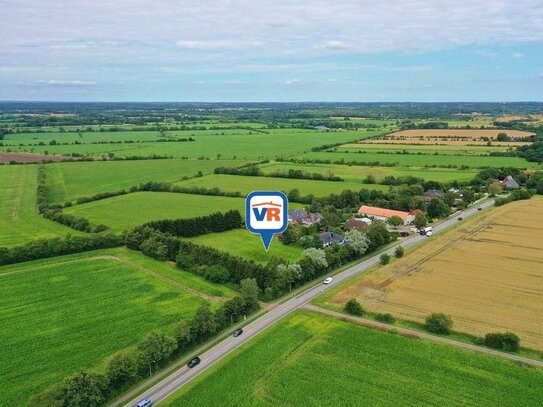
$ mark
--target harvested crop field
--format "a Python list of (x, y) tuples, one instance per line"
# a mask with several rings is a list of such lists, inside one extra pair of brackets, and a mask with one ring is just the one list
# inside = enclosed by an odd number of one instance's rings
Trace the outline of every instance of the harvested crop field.
[[(495, 146), (516, 146), (530, 143), (530, 140), (521, 140), (533, 136), (533, 133), (516, 130), (489, 129), (414, 129), (412, 130), (405, 130), (378, 137), (364, 141), (364, 143), (393, 144), (419, 144), (456, 145), (485, 145), (490, 139)], [(512, 141), (497, 141), (496, 139), (499, 133), (505, 133)]]
[(523, 346), (543, 350), (543, 243), (542, 198), (534, 198), (527, 201), (517, 201), (482, 214), (426, 244), (407, 256), (356, 281), (348, 287), (332, 294), (326, 301), (342, 307), (349, 298), (356, 297), (372, 312), (389, 312), (402, 319), (423, 322), (426, 316), (433, 312), (443, 312), (452, 315), (455, 330), (481, 336), (489, 332), (500, 331), (511, 331), (520, 336)]
[(57, 155), (50, 155), (31, 153), (8, 153), (0, 152), (0, 163), (7, 163), (11, 162), (24, 163), (31, 163), (49, 161), (61, 161), (64, 157)]

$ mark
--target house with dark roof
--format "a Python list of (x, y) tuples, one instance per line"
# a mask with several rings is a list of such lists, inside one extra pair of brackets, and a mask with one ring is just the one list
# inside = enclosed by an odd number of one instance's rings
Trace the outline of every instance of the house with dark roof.
[(434, 199), (443, 200), (445, 195), (443, 191), (434, 189), (430, 189), (425, 192), (423, 198), (424, 202), (427, 204), (432, 200)]
[(344, 225), (344, 229), (349, 230), (357, 230), (362, 232), (370, 223), (371, 225), (371, 219), (367, 218), (350, 218), (350, 219), (346, 221)]
[(321, 222), (323, 216), (319, 213), (310, 213), (305, 210), (293, 210), (288, 212), (288, 223), (294, 223), (301, 224), (305, 226), (310, 226)]
[(333, 244), (344, 244), (348, 241), (346, 241), (345, 237), (334, 232), (324, 232), (319, 235), (319, 236), (321, 240), (324, 247), (327, 247)]
[(516, 189), (520, 188), (520, 187), (516, 180), (510, 175), (507, 175), (501, 182), (504, 188), (509, 189)]

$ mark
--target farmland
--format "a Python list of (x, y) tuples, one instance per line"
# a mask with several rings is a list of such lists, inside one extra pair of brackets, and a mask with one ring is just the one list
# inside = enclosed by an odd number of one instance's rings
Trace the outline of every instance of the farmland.
[(207, 294), (193, 291), (203, 287), (206, 291), (215, 290), (212, 285), (194, 276), (189, 277), (200, 284), (192, 285), (190, 280), (178, 280), (175, 285), (160, 278), (164, 266), (154, 267), (159, 263), (134, 253), (124, 254), (123, 250), (103, 250), (95, 252), (66, 256), (9, 266), (0, 267), (0, 320), (2, 327), (0, 336), (3, 346), (3, 356), (0, 368), (3, 384), (0, 394), (4, 405), (23, 405), (28, 397), (61, 380), (79, 369), (101, 366), (108, 355), (132, 346), (150, 331), (156, 329), (170, 333), (180, 319), (191, 317), (199, 305), (206, 303)]
[[(325, 144), (350, 141), (370, 137), (382, 133), (382, 131), (323, 132), (300, 129), (282, 129), (261, 131), (239, 130), (205, 130), (165, 131), (165, 138), (192, 138), (196, 141), (177, 142), (179, 141), (162, 142), (156, 141), (161, 137), (159, 132), (148, 131), (144, 132), (101, 132), (83, 133), (81, 138), (75, 133), (50, 133), (16, 134), (8, 136), (4, 147), (0, 147), (0, 152), (9, 149), (13, 152), (29, 152), (57, 154), (61, 155), (74, 153), (99, 157), (111, 154), (121, 157), (126, 156), (148, 156), (152, 154), (191, 158), (224, 159), (246, 159), (251, 160), (271, 158), (305, 152), (316, 146)], [(45, 145), (38, 145), (41, 140)], [(55, 139), (55, 145), (50, 144)]]
[(212, 173), (217, 166), (236, 166), (243, 165), (246, 161), (238, 160), (234, 161), (230, 160), (186, 160), (174, 159), (172, 160), (152, 160), (89, 162), (69, 162), (49, 164), (45, 166), (47, 173), (48, 198), (50, 202), (60, 202), (107, 191), (116, 191), (129, 188), (132, 186), (151, 181), (158, 182), (174, 182), (179, 181), (186, 177), (193, 177), (200, 171), (204, 174)]
[(443, 312), (451, 315), (455, 323), (455, 330), (481, 336), (492, 331), (511, 331), (519, 335), (524, 346), (543, 350), (543, 273), (541, 266), (543, 259), (543, 244), (540, 238), (543, 234), (543, 225), (540, 220), (540, 215), (543, 210), (543, 198), (534, 198), (530, 201), (515, 202), (503, 207), (496, 208), (425, 244), (410, 255), (357, 280), (347, 287), (328, 296), (327, 302), (339, 307), (352, 297), (358, 298), (367, 309), (376, 312), (389, 312), (400, 318), (420, 322), (431, 312)]
[(372, 184), (363, 184), (359, 182), (345, 181), (347, 182), (336, 182), (313, 180), (264, 177), (240, 176), (231, 175), (213, 174), (180, 182), (176, 185), (188, 187), (201, 187), (210, 188), (217, 187), (223, 191), (232, 192), (238, 192), (245, 194), (257, 190), (280, 190), (288, 193), (292, 189), (298, 189), (301, 195), (305, 195), (312, 194), (318, 197), (330, 195), (332, 193), (339, 193), (346, 189), (357, 190), (364, 188), (386, 191), (390, 188), (384, 185)]
[[(387, 176), (393, 176), (397, 177), (408, 176), (420, 177), (420, 178), (442, 182), (463, 181), (469, 181), (476, 175), (476, 171), (472, 170), (464, 170), (440, 168), (428, 168), (422, 169), (414, 167), (382, 167), (338, 165), (322, 164), (301, 164), (291, 163), (273, 162), (268, 164), (262, 164), (260, 167), (265, 174), (267, 174), (277, 171), (287, 172), (290, 169), (300, 170), (311, 173), (327, 174), (331, 173), (342, 178), (346, 181), (359, 182), (369, 175), (374, 176), (377, 180), (381, 180)], [(363, 188), (374, 189), (381, 187), (379, 185), (359, 184), (357, 189)]]
[(268, 252), (262, 251), (262, 243), (258, 235), (252, 235), (251, 237), (245, 229), (241, 229), (218, 233), (204, 235), (189, 239), (192, 242), (215, 248), (229, 253), (236, 256), (240, 256), (245, 258), (254, 260), (263, 264), (267, 262), (271, 257), (276, 256), (291, 262), (297, 262), (301, 257), (303, 249), (297, 246), (287, 246), (276, 240), (271, 246)]
[(507, 151), (512, 147), (502, 146), (493, 146), (465, 145), (461, 146), (455, 145), (434, 145), (412, 144), (403, 144), (399, 145), (391, 143), (370, 143), (368, 139), (368, 142), (352, 143), (343, 144), (333, 150), (342, 152), (346, 151), (351, 152), (365, 151), (370, 152), (397, 153), (402, 154), (405, 152), (412, 154), (433, 154), (437, 153), (440, 155), (459, 155), (482, 156), (488, 155), (495, 152), (503, 152)]
[(294, 157), (301, 162), (312, 162), (316, 160), (338, 164), (353, 164), (370, 165), (370, 163), (379, 163), (379, 165), (392, 165), (400, 167), (416, 167), (420, 168), (429, 167), (460, 167), (464, 166), (472, 169), (488, 167), (500, 167), (504, 166), (525, 169), (541, 169), (542, 165), (533, 162), (529, 162), (519, 157), (500, 157), (486, 156), (474, 157), (467, 155), (426, 155), (394, 153), (390, 154), (383, 154), (371, 152), (364, 152), (360, 151), (351, 153), (345, 152), (311, 152)]
[(139, 192), (110, 198), (66, 208), (65, 212), (86, 218), (93, 224), (104, 224), (119, 232), (127, 230), (152, 220), (165, 219), (190, 218), (220, 211), (222, 212), (232, 209), (236, 209), (242, 212), (244, 208), (244, 200), (240, 198), (159, 192)]
[(164, 401), (167, 406), (197, 405), (202, 406), (286, 406), (347, 405), (469, 405), (475, 406), (514, 405), (537, 406), (543, 394), (540, 384), (541, 371), (521, 366), (490, 356), (483, 356), (468, 351), (411, 339), (367, 328), (319, 315), (298, 311), (239, 349), (199, 376)]
[(29, 165), (23, 166), (0, 166), (0, 246), (12, 246), (27, 242), (32, 239), (54, 237), (69, 234), (78, 234), (74, 230), (49, 220), (45, 219), (38, 214), (36, 207), (37, 167)]
[(467, 145), (485, 145), (489, 140), (496, 145), (501, 146), (512, 146), (526, 144), (530, 142), (526, 141), (512, 142), (496, 140), (499, 133), (504, 133), (512, 139), (518, 139), (529, 138), (533, 133), (515, 130), (485, 129), (475, 129), (471, 130), (461, 129), (420, 129), (416, 130), (404, 130), (375, 138), (367, 143), (385, 143), (399, 144), (454, 145), (458, 146)]

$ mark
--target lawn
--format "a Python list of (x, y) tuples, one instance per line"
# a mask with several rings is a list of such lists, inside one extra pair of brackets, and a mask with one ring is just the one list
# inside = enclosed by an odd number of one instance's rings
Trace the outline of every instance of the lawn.
[(47, 170), (47, 178), (48, 198), (50, 202), (62, 202), (84, 196), (89, 196), (101, 192), (111, 192), (129, 188), (132, 186), (151, 181), (160, 182), (175, 182), (187, 177), (195, 176), (200, 170), (203, 174), (213, 173), (214, 168), (222, 166), (238, 166), (247, 162), (240, 160), (189, 160), (173, 159), (171, 160), (104, 161), (86, 162), (69, 162), (49, 164), (45, 166)]
[(190, 405), (207, 406), (341, 406), (409, 405), (484, 406), (538, 406), (543, 397), (542, 370), (522, 366), (502, 359), (448, 346), (426, 342), (363, 327), (306, 311), (298, 311), (240, 348), (190, 382), (164, 401), (163, 405), (173, 407)]
[(503, 157), (481, 156), (476, 157), (464, 155), (427, 155), (405, 154), (382, 154), (371, 152), (355, 152), (351, 153), (345, 152), (311, 152), (295, 157), (300, 160), (307, 160), (310, 162), (316, 160), (328, 160), (332, 163), (338, 162), (347, 164), (352, 163), (360, 163), (364, 164), (378, 162), (382, 165), (384, 164), (395, 165), (401, 167), (415, 167), (422, 168), (426, 166), (430, 167), (435, 166), (458, 166), (456, 167), (466, 166), (473, 169), (477, 168), (492, 167), (515, 167), (521, 169), (539, 169), (543, 168), (541, 164), (527, 161), (519, 157)]
[(541, 214), (543, 210), (543, 198), (538, 197), (525, 201), (518, 201), (485, 212), (425, 244), (405, 257), (362, 277), (355, 278), (349, 285), (335, 290), (325, 296), (323, 302), (341, 308), (348, 299), (355, 297), (370, 311), (393, 314), (401, 319), (422, 322), (429, 313), (443, 312), (452, 316), (455, 330), (479, 336), (496, 331), (512, 331), (520, 337), (523, 346), (543, 351), (543, 250)]
[[(13, 152), (47, 152), (51, 154), (65, 154), (76, 153), (100, 156), (112, 153), (118, 156), (147, 156), (152, 154), (165, 155), (172, 155), (176, 158), (183, 157), (217, 159), (260, 159), (304, 153), (313, 147), (331, 143), (346, 142), (366, 138), (383, 133), (383, 130), (339, 132), (323, 132), (301, 129), (275, 129), (255, 131), (256, 130), (201, 130), (169, 131), (165, 132), (167, 136), (196, 138), (194, 142), (161, 142), (151, 141), (158, 138), (159, 132), (119, 132), (83, 133), (82, 139), (74, 133), (15, 134), (9, 136), (0, 151), (4, 151), (9, 148)], [(124, 143), (124, 140), (134, 140), (141, 137), (146, 141), (135, 143)], [(109, 141), (123, 141), (119, 144), (109, 144)], [(42, 141), (47, 145), (28, 145), (38, 143)], [(48, 145), (54, 138), (57, 145)], [(91, 144), (94, 141), (103, 144)], [(71, 144), (77, 142), (82, 144)]]
[(141, 255), (124, 257), (122, 251), (102, 251), (92, 252), (0, 267), (0, 338), (3, 356), (0, 371), (2, 382), (0, 393), (2, 405), (23, 405), (30, 396), (41, 391), (80, 369), (101, 367), (111, 354), (134, 345), (152, 330), (157, 329), (171, 334), (180, 319), (191, 317), (199, 306), (208, 302), (205, 294), (190, 290), (179, 284), (173, 284), (160, 278), (161, 270), (156, 274), (149, 261)]
[(74, 235), (79, 233), (67, 227), (41, 217), (37, 211), (36, 206), (37, 178), (37, 165), (0, 165), (0, 246), (12, 246), (21, 244), (35, 239), (62, 236), (70, 233)]
[(239, 192), (244, 195), (257, 190), (278, 190), (287, 193), (293, 189), (298, 189), (301, 195), (313, 194), (314, 196), (321, 197), (327, 196), (333, 193), (338, 194), (347, 189), (358, 191), (364, 188), (385, 191), (389, 191), (389, 186), (374, 184), (363, 184), (359, 182), (348, 181), (342, 182), (323, 181), (299, 179), (264, 177), (242, 176), (218, 174), (213, 174), (203, 177), (195, 178), (177, 183), (177, 185), (184, 186), (192, 186), (210, 188), (217, 187), (223, 191)]
[[(285, 172), (291, 169), (301, 170), (307, 172), (324, 174), (331, 173), (342, 178), (346, 181), (355, 182), (359, 182), (369, 175), (373, 175), (378, 181), (383, 179), (386, 176), (413, 176), (422, 178), (426, 180), (430, 180), (442, 182), (463, 181), (469, 181), (478, 173), (473, 170), (464, 170), (441, 168), (430, 168), (424, 169), (405, 167), (379, 167), (340, 165), (322, 164), (301, 164), (281, 162), (272, 162), (267, 164), (262, 164), (261, 167), (264, 173), (269, 173), (275, 171), (281, 171)], [(378, 188), (381, 186), (375, 185), (362, 184), (361, 187), (371, 189)]]
[(88, 219), (93, 225), (104, 224), (109, 226), (115, 231), (129, 230), (152, 220), (167, 219), (190, 218), (220, 211), (224, 212), (231, 209), (236, 209), (244, 214), (244, 199), (240, 198), (159, 192), (137, 192), (70, 207), (63, 210), (67, 213), (73, 214)]
[(266, 252), (262, 243), (260, 236), (252, 234), (245, 229), (238, 229), (225, 232), (203, 235), (194, 238), (186, 239), (195, 243), (212, 247), (219, 250), (227, 252), (233, 255), (250, 259), (258, 262), (264, 264), (273, 256), (281, 257), (291, 263), (300, 260), (303, 249), (296, 246), (290, 246), (282, 244), (279, 240), (275, 239), (272, 242), (268, 252)]

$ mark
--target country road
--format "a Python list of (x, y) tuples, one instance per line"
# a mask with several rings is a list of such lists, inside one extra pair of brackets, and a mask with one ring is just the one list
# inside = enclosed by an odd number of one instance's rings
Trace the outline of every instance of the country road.
[[(379, 263), (381, 252), (335, 275), (331, 284), (325, 285), (319, 283), (297, 296), (282, 303), (243, 328), (244, 332), (239, 338), (229, 337), (216, 345), (204, 353), (200, 355), (201, 363), (192, 369), (183, 366), (155, 385), (136, 397), (134, 391), (115, 401), (110, 406), (117, 406), (128, 401), (124, 406), (136, 406), (141, 399), (149, 399), (155, 404), (164, 399), (195, 377), (237, 348), (295, 310), (304, 306), (324, 291), (330, 289), (341, 282), (367, 270)], [(468, 218), (478, 213), (478, 207), (485, 209), (493, 205), (493, 200), (488, 200), (478, 205), (474, 206), (454, 215), (450, 218), (433, 227), (433, 235), (437, 234), (459, 223), (458, 217)], [(430, 237), (414, 235), (404, 239), (396, 245), (388, 249), (386, 253), (393, 255), (396, 247), (401, 244), (405, 249), (411, 247)]]

